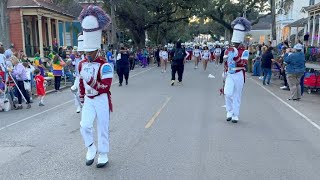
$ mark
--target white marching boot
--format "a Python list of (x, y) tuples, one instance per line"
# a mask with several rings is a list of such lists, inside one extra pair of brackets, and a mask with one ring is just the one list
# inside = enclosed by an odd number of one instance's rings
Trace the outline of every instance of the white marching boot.
[(81, 107), (82, 106), (78, 105), (76, 111), (76, 113), (80, 113), (81, 111)]
[(108, 158), (107, 153), (100, 153), (98, 158), (98, 162), (96, 166), (98, 168), (102, 168), (108, 164)]
[(89, 166), (93, 164), (95, 156), (96, 156), (97, 150), (96, 146), (93, 144), (89, 147), (88, 146), (88, 150), (86, 156), (86, 165)]

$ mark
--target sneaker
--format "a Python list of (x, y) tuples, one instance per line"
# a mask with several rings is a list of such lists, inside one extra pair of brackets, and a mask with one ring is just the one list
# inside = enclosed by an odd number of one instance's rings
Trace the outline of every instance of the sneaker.
[(259, 80), (263, 80), (263, 76), (261, 76), (260, 75)]
[(283, 86), (279, 88), (283, 90), (289, 88), (287, 86)]
[(232, 117), (233, 113), (231, 112), (227, 112), (227, 119), (225, 120), (230, 121), (232, 120)]
[(97, 168), (101, 168), (105, 167), (108, 163), (108, 158), (107, 153), (100, 153), (98, 158), (98, 162), (96, 166)]
[(182, 84), (183, 86), (182, 81), (180, 81), (180, 83), (179, 81), (177, 85), (181, 86)]
[(126, 81), (126, 85), (128, 85), (128, 81)]
[(172, 80), (171, 82), (171, 86), (174, 86), (175, 80)]
[(26, 108), (26, 109), (30, 109), (31, 108), (31, 104), (28, 104)]
[(120, 83), (119, 86), (120, 88), (122, 85), (122, 83)]
[(93, 144), (90, 146), (89, 146), (87, 151), (86, 158), (86, 165), (89, 166), (93, 164), (95, 156), (96, 156), (97, 150), (96, 146)]
[(81, 106), (77, 106), (76, 113), (80, 113), (81, 111)]
[(42, 103), (39, 103), (39, 106), (46, 106)]

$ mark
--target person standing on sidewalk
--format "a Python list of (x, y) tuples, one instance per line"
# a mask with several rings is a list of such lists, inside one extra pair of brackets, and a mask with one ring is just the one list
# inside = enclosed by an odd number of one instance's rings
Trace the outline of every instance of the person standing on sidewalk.
[[(287, 64), (286, 69), (287, 78), (291, 94), (288, 100), (300, 100), (301, 98), (301, 88), (300, 81), (304, 73), (306, 68), (305, 65), (306, 60), (303, 51), (303, 45), (299, 43), (294, 46), (295, 52), (292, 49), (288, 48), (284, 57), (284, 62)], [(293, 52), (292, 54), (289, 53)]]
[[(269, 85), (270, 83), (271, 78), (272, 74), (271, 67), (272, 69), (272, 64), (274, 60), (274, 57), (272, 53), (273, 47), (269, 47), (266, 52), (262, 55), (262, 66), (261, 64), (263, 71), (264, 75), (263, 80), (263, 85)], [(267, 78), (267, 82), (266, 84), (266, 80)]]
[(60, 88), (62, 72), (63, 67), (66, 65), (64, 61), (63, 61), (59, 55), (55, 55), (53, 59), (53, 61), (52, 65), (54, 78), (55, 86), (55, 92), (60, 92)]
[(14, 69), (8, 69), (9, 73), (10, 71), (12, 75), (16, 82), (17, 88), (18, 88), (21, 90), (17, 93), (18, 101), (19, 102), (15, 109), (18, 110), (23, 108), (22, 103), (22, 96), (24, 96), (27, 104), (27, 109), (31, 108), (30, 101), (30, 97), (26, 90), (24, 86), (24, 81), (27, 80), (26, 71), (26, 70), (22, 63), (19, 63), (19, 61), (16, 57), (12, 56), (12, 62), (14, 66)]
[(173, 86), (175, 82), (175, 76), (177, 72), (178, 74), (178, 85), (181, 85), (182, 83), (183, 74), (184, 70), (184, 66), (187, 54), (183, 48), (182, 47), (181, 42), (177, 42), (176, 47), (175, 51), (174, 49), (174, 54), (171, 67), (172, 69), (172, 75), (171, 82), (171, 86)]

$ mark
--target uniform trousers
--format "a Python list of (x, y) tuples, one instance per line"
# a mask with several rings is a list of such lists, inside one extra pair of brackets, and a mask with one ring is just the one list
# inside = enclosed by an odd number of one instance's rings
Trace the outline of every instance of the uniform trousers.
[(226, 106), (227, 116), (230, 117), (238, 117), (240, 112), (240, 109), (242, 92), (244, 84), (244, 75), (242, 71), (232, 74), (228, 73), (226, 78), (224, 90), (225, 96)]
[(95, 119), (97, 119), (98, 145), (98, 152), (101, 153), (108, 153), (109, 151), (109, 125), (110, 113), (109, 108), (108, 95), (106, 94), (102, 94), (100, 95), (93, 98), (95, 99), (91, 99), (86, 96), (85, 98), (84, 105), (82, 109), (82, 115), (80, 125), (81, 126), (80, 131), (84, 141), (86, 147), (88, 147), (92, 144), (94, 143), (94, 136), (93, 131), (94, 133), (93, 123)]

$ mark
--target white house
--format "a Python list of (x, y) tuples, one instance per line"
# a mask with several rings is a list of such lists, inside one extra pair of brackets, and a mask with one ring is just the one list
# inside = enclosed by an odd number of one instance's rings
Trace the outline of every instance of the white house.
[(271, 15), (268, 16), (260, 19), (260, 20), (257, 24), (253, 25), (251, 31), (249, 32), (250, 38), (251, 36), (250, 43), (256, 43), (263, 44), (263, 43), (267, 44), (270, 39), (271, 33), (271, 24), (272, 20)]
[(296, 28), (289, 28), (288, 25), (303, 18), (306, 18), (309, 14), (304, 11), (302, 11), (302, 7), (306, 7), (310, 5), (310, 3), (313, 3), (313, 1), (320, 1), (320, 0), (276, 0), (276, 20), (277, 38), (277, 42), (290, 39), (290, 35), (297, 34), (300, 30)]
[(308, 16), (308, 21), (306, 25), (305, 26), (305, 32), (309, 32), (310, 35), (309, 40), (309, 44), (312, 46), (318, 46), (320, 43), (320, 25), (319, 27), (320, 21), (320, 0), (310, 0), (310, 3), (308, 7), (304, 7), (303, 9), (307, 12)]

